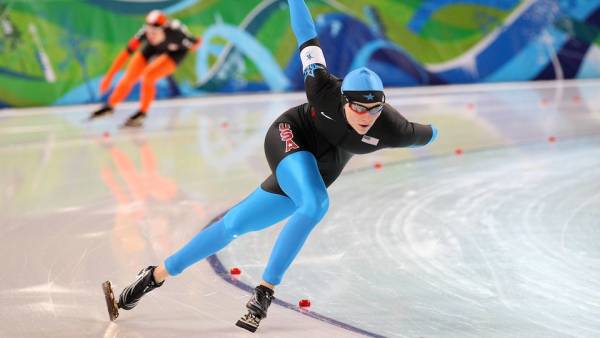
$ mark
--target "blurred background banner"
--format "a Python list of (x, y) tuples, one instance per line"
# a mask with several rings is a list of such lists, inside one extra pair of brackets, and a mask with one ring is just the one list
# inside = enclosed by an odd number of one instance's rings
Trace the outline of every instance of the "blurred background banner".
[[(227, 92), (292, 91), (303, 89), (303, 79), (294, 36), (290, 28), (287, 0), (152, 0), (59, 0), (19, 1), (3, 0), (0, 4), (0, 107), (15, 107), (90, 103), (104, 100), (98, 93), (98, 84), (119, 51), (125, 48), (127, 42), (142, 26), (146, 14), (153, 9), (160, 9), (184, 23), (193, 35), (203, 35), (204, 43), (197, 52), (189, 54), (173, 76), (158, 83), (157, 97), (193, 96)], [(307, 2), (314, 17), (329, 69), (340, 78), (356, 67), (367, 66), (380, 74), (386, 86), (406, 86), (600, 77), (600, 0), (393, 0), (323, 0)], [(134, 89), (129, 99), (137, 99), (138, 90)]]

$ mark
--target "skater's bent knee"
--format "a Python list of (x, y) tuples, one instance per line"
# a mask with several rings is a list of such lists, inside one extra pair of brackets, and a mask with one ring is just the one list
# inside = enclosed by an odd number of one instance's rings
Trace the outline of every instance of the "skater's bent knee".
[(326, 192), (317, 194), (316, 194), (310, 198), (305, 199), (298, 208), (297, 212), (311, 219), (316, 223), (320, 221), (324, 217), (328, 210), (329, 206), (329, 199)]
[(241, 218), (235, 210), (230, 210), (224, 217), (224, 229), (225, 235), (229, 238), (234, 238), (244, 234), (250, 231), (247, 225), (252, 220), (245, 220), (245, 222), (239, 218)]

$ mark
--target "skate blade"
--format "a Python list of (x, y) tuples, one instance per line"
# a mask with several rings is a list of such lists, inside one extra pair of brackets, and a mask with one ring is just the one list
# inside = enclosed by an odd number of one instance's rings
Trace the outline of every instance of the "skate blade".
[(89, 116), (85, 118), (81, 121), (84, 122), (91, 122), (100, 118), (100, 117)]
[(134, 130), (141, 129), (143, 126), (143, 124), (129, 124), (125, 123), (120, 126), (120, 129), (130, 130)]
[(256, 326), (251, 325), (241, 320), (238, 320), (235, 325), (242, 328), (247, 330), (251, 332), (255, 332), (256, 331), (258, 327)]
[(237, 326), (247, 330), (251, 332), (255, 332), (257, 330), (261, 320), (256, 316), (252, 315), (252, 312), (249, 311), (246, 315), (242, 316), (236, 323), (236, 327)]
[(106, 282), (102, 283), (102, 287), (105, 297), (108, 312), (110, 320), (110, 321), (114, 321), (119, 316), (118, 307), (114, 297), (114, 292), (113, 294), (112, 286), (110, 281), (104, 281)]
[(108, 115), (112, 115), (112, 113), (104, 113), (106, 114), (98, 115), (91, 115), (85, 120), (90, 121), (101, 119), (110, 116)]

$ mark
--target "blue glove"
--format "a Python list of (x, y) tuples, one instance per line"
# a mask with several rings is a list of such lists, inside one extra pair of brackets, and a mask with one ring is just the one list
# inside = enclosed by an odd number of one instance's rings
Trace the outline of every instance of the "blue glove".
[(303, 0), (289, 0), (291, 23), (292, 29), (294, 33), (298, 43), (298, 48), (304, 43), (309, 40), (317, 37), (316, 30), (315, 26), (308, 8)]

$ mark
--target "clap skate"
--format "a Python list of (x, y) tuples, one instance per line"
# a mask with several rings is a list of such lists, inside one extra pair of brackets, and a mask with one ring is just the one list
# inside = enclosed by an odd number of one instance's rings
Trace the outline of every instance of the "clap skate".
[(119, 309), (129, 310), (134, 308), (140, 300), (142, 296), (156, 288), (160, 287), (165, 282), (158, 283), (154, 280), (153, 273), (156, 266), (150, 266), (143, 269), (138, 273), (137, 279), (122, 291), (117, 302), (115, 298), (111, 283), (110, 281), (103, 282), (102, 286), (106, 301), (110, 320), (113, 321), (119, 316)]
[(246, 305), (248, 313), (244, 315), (236, 322), (236, 326), (243, 328), (251, 332), (256, 332), (261, 320), (267, 317), (267, 310), (274, 298), (273, 294), (274, 294), (273, 290), (265, 286), (260, 285), (256, 287), (253, 295)]
[(89, 116), (88, 120), (91, 120), (109, 115), (110, 115), (113, 113), (113, 109), (112, 107), (108, 105), (104, 105), (99, 109), (95, 111)]
[(129, 117), (127, 121), (120, 127), (123, 128), (137, 128), (142, 126), (144, 121), (146, 117), (146, 113), (145, 113), (141, 111), (137, 111), (136, 113)]

